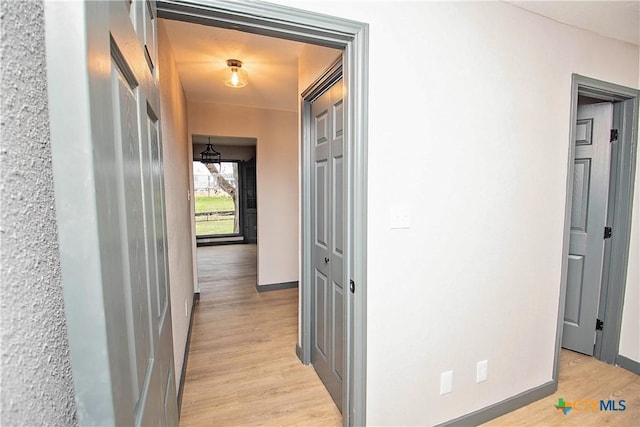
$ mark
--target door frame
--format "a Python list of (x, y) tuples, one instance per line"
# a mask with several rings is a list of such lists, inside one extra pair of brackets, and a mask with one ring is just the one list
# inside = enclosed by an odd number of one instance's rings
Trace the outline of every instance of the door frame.
[[(366, 272), (367, 216), (367, 176), (368, 84), (368, 24), (279, 5), (260, 2), (248, 2), (244, 3), (221, 0), (192, 1), (178, 0), (157, 0), (158, 17), (236, 30), (329, 47), (342, 50), (343, 70), (345, 125), (345, 177), (347, 184), (345, 263), (345, 276), (356, 283), (356, 293), (349, 293), (349, 312), (345, 322), (346, 334), (347, 373), (343, 381), (343, 396), (348, 397), (343, 407), (343, 425), (365, 425), (366, 381)], [(311, 208), (310, 199), (304, 197), (304, 190), (301, 202), (301, 213), (303, 221), (301, 232), (302, 240), (301, 252), (303, 273), (308, 271), (311, 264), (311, 252), (305, 248), (311, 238), (310, 218)], [(304, 332), (304, 328), (311, 328), (309, 322), (303, 322), (303, 333), (301, 347), (297, 351), (303, 363), (310, 363), (309, 333)], [(301, 169), (302, 183), (309, 183), (311, 170), (308, 164), (303, 163)], [(302, 290), (309, 278), (302, 275)]]
[(596, 345), (594, 351), (594, 357), (610, 364), (615, 363), (618, 355), (629, 253), (633, 200), (638, 138), (638, 118), (640, 91), (635, 89), (582, 76), (573, 73), (571, 85), (571, 106), (565, 212), (560, 293), (553, 376), (556, 382), (559, 378), (559, 361), (562, 342), (568, 267), (568, 258), (571, 221), (576, 127), (578, 100), (578, 94), (608, 102), (614, 102), (613, 128), (619, 130), (618, 141), (612, 144), (607, 223), (614, 230), (612, 238), (605, 241), (605, 249), (602, 280), (598, 313), (598, 318), (604, 321), (603, 333), (596, 333)]

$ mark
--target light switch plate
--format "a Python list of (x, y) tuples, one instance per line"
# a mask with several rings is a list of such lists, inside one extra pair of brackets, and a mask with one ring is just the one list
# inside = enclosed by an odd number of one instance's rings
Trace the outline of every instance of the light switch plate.
[(411, 227), (411, 214), (410, 207), (405, 205), (395, 205), (390, 208), (390, 223), (391, 229), (407, 229)]

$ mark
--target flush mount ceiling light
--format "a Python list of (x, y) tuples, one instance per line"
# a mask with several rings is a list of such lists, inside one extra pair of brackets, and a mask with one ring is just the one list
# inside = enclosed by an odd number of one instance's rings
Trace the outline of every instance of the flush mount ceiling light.
[(208, 141), (209, 141), (206, 145), (206, 149), (200, 153), (201, 158), (200, 162), (206, 165), (213, 163), (220, 163), (221, 159), (221, 153), (218, 152), (213, 148), (209, 137)]
[(230, 73), (229, 79), (225, 81), (226, 86), (234, 88), (240, 88), (246, 86), (248, 81), (248, 75), (246, 71), (242, 69), (242, 61), (235, 59), (227, 59), (227, 65), (230, 69), (231, 75)]

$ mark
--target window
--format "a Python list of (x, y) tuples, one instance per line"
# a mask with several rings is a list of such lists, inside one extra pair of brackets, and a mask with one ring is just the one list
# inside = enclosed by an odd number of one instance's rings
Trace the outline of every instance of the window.
[(196, 237), (204, 237), (226, 235), (239, 235), (239, 219), (238, 162), (223, 162), (219, 164), (213, 164), (205, 165), (199, 162), (194, 162), (193, 166), (194, 176), (194, 190)]

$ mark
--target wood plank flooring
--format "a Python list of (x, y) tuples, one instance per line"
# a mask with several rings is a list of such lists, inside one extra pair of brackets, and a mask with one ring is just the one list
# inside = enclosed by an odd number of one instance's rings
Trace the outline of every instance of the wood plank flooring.
[[(504, 427), (519, 426), (578, 426), (583, 427), (594, 426), (614, 426), (625, 427), (640, 426), (640, 377), (619, 367), (608, 365), (593, 358), (582, 354), (563, 349), (561, 354), (558, 391), (552, 395), (482, 425), (485, 426), (500, 426)], [(626, 410), (613, 412), (609, 411), (601, 411), (591, 412), (570, 410), (567, 416), (553, 407), (561, 396), (567, 403), (578, 399), (595, 400), (626, 400)]]
[(298, 289), (288, 289), (258, 293), (255, 288), (256, 278), (256, 245), (229, 245), (198, 248), (198, 273), (201, 290), (201, 298), (196, 307), (184, 389), (180, 426), (252, 426), (256, 425), (283, 426), (303, 425), (338, 426), (342, 425), (342, 417), (311, 365), (305, 367), (296, 356)]
[[(256, 245), (231, 245), (198, 248), (198, 271), (201, 288), (201, 299), (196, 308), (182, 404), (181, 426), (250, 426), (255, 425), (284, 426), (301, 425), (338, 426), (342, 424), (342, 417), (312, 367), (302, 365), (294, 353), (297, 336), (297, 288), (259, 293), (255, 290), (256, 274)], [(484, 426), (640, 426), (640, 377), (621, 368), (608, 365), (586, 356), (563, 349), (561, 358), (559, 390), (555, 394), (489, 422)], [(622, 412), (583, 412), (571, 411), (565, 416), (553, 407), (560, 397), (568, 401), (580, 399), (626, 400), (627, 409)]]

